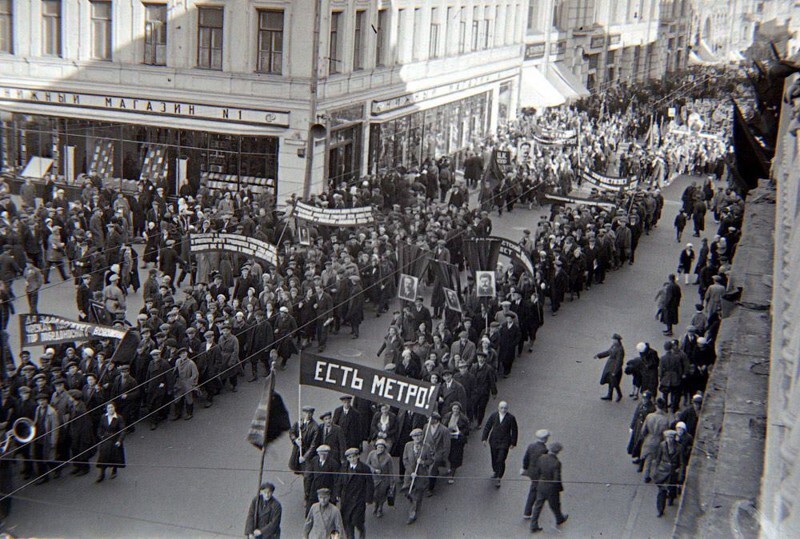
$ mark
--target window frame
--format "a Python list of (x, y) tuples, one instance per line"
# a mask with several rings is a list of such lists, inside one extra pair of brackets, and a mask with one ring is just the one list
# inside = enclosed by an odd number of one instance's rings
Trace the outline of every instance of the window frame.
[[(63, 57), (63, 41), (62, 20), (63, 2), (60, 0), (41, 0), (41, 7), (42, 56), (57, 58)], [(57, 6), (57, 13), (48, 13), (45, 6)], [(52, 36), (48, 30), (55, 31), (56, 35)], [(55, 50), (51, 51), (52, 46)]]
[[(153, 66), (166, 66), (168, 37), (167, 12), (167, 4), (155, 3), (143, 3), (145, 10), (144, 56), (143, 64)], [(163, 10), (163, 20), (150, 20), (150, 14), (156, 9)], [(159, 43), (157, 37), (159, 35), (163, 36), (163, 43)], [(163, 54), (163, 60), (160, 60), (160, 54)]]
[[(224, 66), (224, 40), (225, 10), (223, 6), (207, 5), (197, 7), (197, 51), (196, 68), (218, 71), (222, 71)], [(215, 26), (203, 25), (203, 13), (219, 12), (221, 16), (220, 26)], [(205, 30), (207, 31), (208, 39), (208, 46), (203, 46)], [(215, 51), (219, 51), (219, 66), (215, 65)], [(215, 37), (217, 31), (219, 34), (218, 38), (219, 46), (214, 48)]]
[(387, 47), (388, 39), (387, 31), (388, 33), (390, 27), (389, 18), (391, 14), (390, 10), (386, 8), (380, 8), (377, 13), (377, 34), (375, 56), (375, 67), (384, 67), (390, 63), (385, 59)]
[(14, 54), (14, 9), (13, 0), (0, 0), (0, 6), (4, 5), (8, 6), (5, 8), (0, 7), (0, 38), (4, 37), (1, 29), (5, 28), (7, 32), (6, 38), (8, 44), (4, 46), (0, 40), (0, 54)]
[(353, 71), (359, 71), (365, 69), (365, 56), (364, 52), (365, 40), (366, 35), (365, 30), (367, 11), (366, 9), (360, 9), (355, 11), (353, 39)]
[[(277, 75), (283, 75), (283, 64), (285, 53), (285, 24), (286, 20), (285, 11), (281, 9), (267, 8), (269, 9), (257, 9), (258, 21), (256, 71), (259, 73)], [(280, 15), (280, 30), (275, 27), (270, 27), (268, 22), (270, 14), (275, 15)], [(268, 65), (264, 66), (264, 54), (268, 55)], [(276, 51), (275, 46), (279, 42), (280, 50)], [(262, 27), (262, 17), (264, 17), (266, 24)], [(268, 47), (264, 47), (266, 40)]]
[(341, 39), (341, 25), (343, 18), (343, 11), (337, 11), (332, 11), (330, 20), (328, 57), (329, 63), (329, 75), (334, 75), (342, 72), (342, 59), (338, 57), (340, 55), (342, 46)]
[[(108, 61), (112, 61), (113, 57), (113, 3), (109, 0), (90, 0), (91, 53), (91, 60)], [(98, 49), (98, 30), (102, 31), (102, 50)], [(100, 7), (108, 10), (107, 15), (99, 12)]]

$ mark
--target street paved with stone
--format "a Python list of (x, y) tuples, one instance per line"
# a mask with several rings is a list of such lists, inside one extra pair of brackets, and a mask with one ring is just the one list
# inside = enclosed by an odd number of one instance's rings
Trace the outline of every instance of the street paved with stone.
[[(630, 419), (636, 403), (628, 397), (631, 379), (626, 376), (623, 385), (624, 399), (619, 404), (599, 400), (605, 389), (598, 384), (604, 360), (593, 360), (594, 354), (608, 348), (611, 333), (620, 332), (629, 358), (639, 341), (648, 341), (661, 352), (663, 343), (662, 327), (655, 319), (655, 294), (669, 272), (674, 272), (682, 245), (677, 243), (672, 225), (681, 193), (690, 179), (680, 178), (664, 191), (667, 202), (659, 227), (640, 241), (635, 264), (610, 274), (604, 285), (595, 286), (577, 301), (565, 304), (557, 317), (547, 316), (532, 352), (517, 359), (512, 377), (499, 383), (499, 399), (507, 400), (521, 428), (520, 445), (510, 452), (507, 474), (500, 490), (493, 486), (488, 449), (473, 432), (465, 451), (465, 462), (452, 486), (440, 481), (435, 497), (425, 499), (417, 523), (406, 526), (406, 503), (402, 498), (378, 521), (368, 508), (367, 529), (370, 537), (468, 538), (529, 536), (522, 512), (530, 481), (517, 475), (525, 448), (538, 428), (547, 428), (564, 447), (562, 507), (571, 518), (557, 530), (551, 513), (546, 507), (541, 518), (542, 537), (669, 537), (677, 508), (669, 508), (664, 518), (656, 519), (656, 487), (644, 484), (625, 451)], [(241, 536), (249, 503), (257, 488), (259, 453), (244, 439), (262, 388), (244, 382), (237, 394), (225, 392), (209, 410), (200, 409), (191, 421), (169, 422), (153, 432), (141, 427), (126, 440), (128, 465), (114, 481), (94, 484), (94, 474), (77, 479), (67, 475), (43, 486), (23, 488), (7, 522), (9, 533), (20, 536), (103, 537), (188, 537)], [(277, 484), (276, 496), (283, 504), (283, 537), (301, 537), (303, 519), (302, 478), (286, 471), (290, 446), (287, 435), (268, 449), (266, 478)], [(388, 317), (375, 318), (369, 306), (359, 341), (344, 335), (332, 338), (326, 354), (376, 367), (383, 365), (375, 355), (388, 325)], [(316, 405), (318, 412), (338, 406), (338, 394), (306, 387), (299, 397), (297, 358), (278, 377), (277, 388), (295, 417), (299, 402)], [(518, 240), (524, 227), (533, 228), (543, 210), (518, 208), (498, 219), (494, 213), (494, 234)], [(74, 289), (70, 281), (43, 291), (39, 311), (75, 317)], [(678, 330), (684, 331), (697, 298), (696, 287), (682, 285), (684, 296)], [(9, 328), (15, 351), (20, 337), (16, 320)], [(133, 298), (128, 313), (136, 312), (142, 301)], [(24, 299), (18, 300), (18, 313), (27, 310)], [(14, 288), (23, 299), (22, 282)]]

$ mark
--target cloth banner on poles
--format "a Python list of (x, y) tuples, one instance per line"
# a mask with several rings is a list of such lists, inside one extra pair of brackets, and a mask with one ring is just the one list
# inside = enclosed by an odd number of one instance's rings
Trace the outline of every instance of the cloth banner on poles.
[(374, 210), (372, 206), (368, 206), (353, 208), (321, 208), (301, 202), (296, 202), (293, 212), (293, 216), (298, 219), (311, 222), (316, 224), (337, 227), (355, 227), (365, 225), (373, 224), (375, 220)]
[(578, 197), (547, 194), (545, 198), (553, 201), (573, 204), (594, 206), (604, 208), (612, 211), (616, 206), (614, 203), (601, 201)]
[(122, 339), (126, 336), (127, 330), (106, 326), (70, 320), (60, 316), (48, 314), (20, 314), (20, 338), (22, 347), (43, 346), (68, 342), (76, 342), (107, 338)]
[(239, 234), (219, 233), (192, 233), (190, 237), (190, 249), (192, 253), (213, 252), (221, 251), (241, 254), (246, 256), (260, 259), (275, 267), (279, 267), (277, 247), (267, 242)]
[(494, 149), (487, 167), (486, 167), (483, 178), (484, 181), (488, 180), (490, 183), (490, 187), (493, 188), (500, 183), (511, 168), (511, 160), (510, 151)]
[(518, 243), (512, 241), (504, 238), (496, 237), (490, 238), (500, 242), (499, 253), (510, 258), (515, 261), (526, 269), (532, 277), (535, 276), (535, 270), (531, 259)]
[(291, 428), (291, 422), (288, 411), (280, 395), (274, 392), (274, 372), (267, 377), (265, 388), (254, 415), (247, 437), (247, 441), (257, 448), (261, 450)]
[(410, 275), (419, 278), (423, 276), (427, 268), (432, 255), (430, 251), (414, 244), (408, 243), (399, 243), (397, 247), (398, 268), (397, 269), (398, 273)]
[(496, 269), (501, 247), (501, 242), (499, 238), (471, 238), (463, 241), (463, 247), (464, 257), (472, 271), (493, 271)]
[(457, 266), (454, 264), (439, 260), (433, 260), (431, 263), (437, 277), (444, 288), (449, 288), (457, 291), (461, 291), (460, 280), (460, 273)]
[(537, 133), (533, 133), (533, 140), (538, 143), (544, 145), (554, 145), (558, 146), (567, 145), (573, 145), (578, 143), (578, 138), (576, 130), (569, 130), (559, 131), (542, 129)]
[(635, 177), (628, 178), (624, 177), (616, 177), (604, 175), (587, 168), (580, 172), (582, 178), (592, 184), (606, 190), (613, 190), (615, 191), (631, 189), (635, 188), (638, 181)]
[(387, 371), (375, 369), (333, 358), (326, 357), (305, 352), (301, 354), (299, 384), (313, 386), (351, 395), (381, 404), (386, 404), (404, 410), (408, 410), (425, 415), (429, 415), (436, 410), (437, 403), (436, 386), (428, 382), (398, 375)]

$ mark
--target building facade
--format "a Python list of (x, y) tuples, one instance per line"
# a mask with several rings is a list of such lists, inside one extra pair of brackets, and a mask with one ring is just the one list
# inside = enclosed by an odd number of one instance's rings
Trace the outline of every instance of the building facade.
[[(453, 1), (437, 0), (266, 0), (133, 2), (76, 0), (0, 0), (0, 109), (2, 113), (2, 168), (53, 173), (68, 184), (84, 173), (125, 179), (164, 178), (173, 189), (183, 181), (205, 179), (210, 185), (274, 190), (279, 204), (290, 195), (319, 191), (326, 182), (352, 179), (390, 165), (418, 166), (424, 159), (458, 154), (516, 111), (526, 4), (524, 0)], [(319, 138), (308, 144), (311, 125)]]

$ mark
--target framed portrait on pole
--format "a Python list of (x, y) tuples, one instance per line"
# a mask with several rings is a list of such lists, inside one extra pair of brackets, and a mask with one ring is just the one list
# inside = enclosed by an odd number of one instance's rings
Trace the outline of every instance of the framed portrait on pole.
[(494, 271), (476, 271), (476, 283), (477, 297), (496, 297), (496, 276)]
[(458, 295), (456, 291), (452, 289), (443, 287), (445, 298), (445, 303), (447, 308), (453, 311), (461, 313), (462, 311)]
[(417, 296), (419, 281), (417, 277), (405, 274), (401, 274), (398, 290), (398, 297), (404, 300), (414, 302)]

